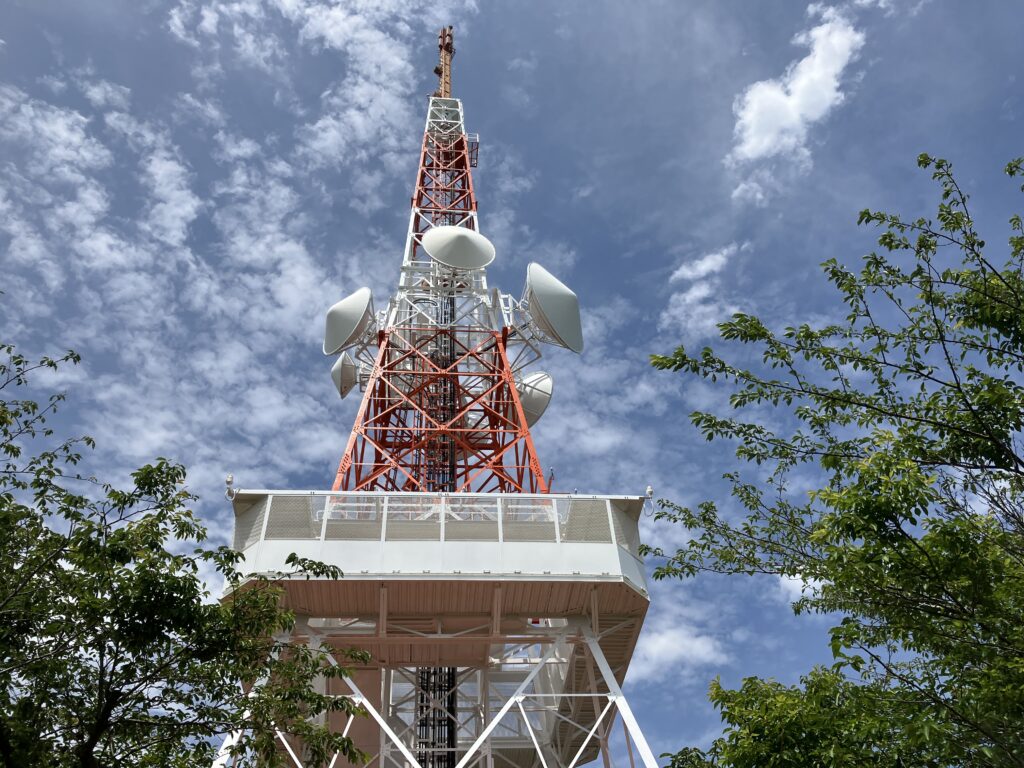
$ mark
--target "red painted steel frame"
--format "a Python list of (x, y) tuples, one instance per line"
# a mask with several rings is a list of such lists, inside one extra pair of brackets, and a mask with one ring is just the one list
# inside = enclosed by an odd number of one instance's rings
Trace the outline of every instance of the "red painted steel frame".
[[(517, 492), (546, 493), (548, 489), (532, 441), (507, 356), (505, 333), (473, 326), (439, 325), (400, 325), (381, 332), (379, 351), (333, 488), (339, 490)], [(445, 138), (429, 131), (424, 136), (413, 206), (412, 263), (429, 264), (429, 258), (420, 247), (421, 235), (433, 226), (450, 225), (476, 229), (476, 205), (470, 168), (472, 148), (465, 133)], [(435, 353), (442, 348), (448, 351), (447, 360)]]
[[(518, 492), (547, 492), (505, 351), (505, 340), (500, 332), (477, 333), (472, 348), (459, 341), (459, 333), (424, 326), (421, 337), (414, 344), (393, 330), (386, 333), (333, 488), (347, 490)], [(444, 379), (455, 389), (455, 401), (462, 406), (448, 419), (440, 422), (430, 400)], [(452, 364), (441, 369), (425, 351), (442, 335), (452, 339), (458, 355)], [(433, 471), (441, 460), (449, 467), (442, 488)]]

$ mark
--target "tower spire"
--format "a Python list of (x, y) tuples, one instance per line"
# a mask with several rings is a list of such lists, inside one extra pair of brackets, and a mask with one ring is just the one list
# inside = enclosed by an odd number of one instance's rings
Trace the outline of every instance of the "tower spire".
[(434, 96), (441, 98), (451, 98), (451, 66), (455, 51), (453, 26), (448, 26), (441, 29), (438, 36), (439, 62), (433, 71), (439, 77), (439, 86)]

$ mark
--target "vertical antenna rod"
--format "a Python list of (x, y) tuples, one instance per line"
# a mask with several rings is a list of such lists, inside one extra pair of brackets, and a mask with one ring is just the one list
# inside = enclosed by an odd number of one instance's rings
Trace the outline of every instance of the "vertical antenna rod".
[(439, 86), (434, 95), (440, 98), (451, 98), (451, 65), (455, 52), (453, 26), (442, 27), (438, 37), (439, 63), (433, 71), (439, 78)]

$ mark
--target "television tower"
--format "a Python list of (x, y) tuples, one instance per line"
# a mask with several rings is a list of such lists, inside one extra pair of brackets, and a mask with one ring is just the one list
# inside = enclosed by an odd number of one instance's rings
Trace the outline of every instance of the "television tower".
[[(630, 767), (656, 768), (656, 762), (620, 689), (649, 603), (643, 564), (638, 556), (638, 521), (645, 497), (551, 494), (529, 433), (550, 402), (553, 379), (543, 371), (527, 372), (547, 342), (581, 353), (583, 340), (577, 295), (539, 264), (530, 264), (520, 299), (487, 286), (486, 268), (497, 255), (480, 230), (471, 170), (477, 165), (479, 139), (465, 131), (462, 103), (451, 96), (454, 29), (445, 26), (438, 35), (438, 87), (429, 101), (398, 288), (384, 309), (375, 313), (371, 291), (363, 287), (327, 310), (323, 352), (338, 356), (330, 375), (341, 398), (359, 388), (364, 394), (331, 491), (234, 490), (235, 545), (251, 572), (278, 572), (291, 552), (340, 566), (343, 580), (288, 580), (285, 600), (300, 615), (294, 638), (322, 647), (362, 648), (373, 660), (324, 693), (355, 697), (371, 717), (334, 723), (382, 768), (575, 768), (601, 755), (605, 768), (613, 766), (612, 725), (621, 716)], [(303, 748), (281, 730), (281, 748), (301, 767)]]
[(333, 487), (337, 490), (457, 492), (547, 492), (545, 479), (534, 448), (522, 402), (523, 393), (542, 410), (550, 393), (550, 379), (543, 374), (526, 381), (516, 375), (539, 355), (535, 341), (548, 338), (581, 351), (582, 339), (575, 295), (539, 266), (534, 268), (568, 326), (542, 337), (514, 302), (488, 290), (485, 269), (495, 255), (493, 246), (480, 234), (471, 170), (477, 163), (478, 137), (465, 132), (461, 102), (450, 97), (453, 29), (446, 26), (439, 35), (439, 86), (429, 104), (398, 290), (376, 323), (369, 292), (363, 289), (330, 309), (324, 352), (331, 355), (350, 345), (355, 356), (342, 354), (334, 371), (343, 396), (359, 380), (366, 390)]

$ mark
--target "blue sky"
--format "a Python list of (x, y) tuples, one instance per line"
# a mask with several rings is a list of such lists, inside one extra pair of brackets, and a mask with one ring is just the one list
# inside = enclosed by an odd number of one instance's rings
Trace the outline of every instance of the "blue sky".
[[(490, 282), (518, 294), (528, 261), (541, 261), (579, 293), (588, 348), (581, 357), (551, 349), (543, 365), (556, 379), (553, 405), (534, 431), (541, 462), (556, 469), (556, 490), (640, 494), (649, 482), (659, 495), (687, 504), (722, 493), (721, 474), (731, 466), (729, 447), (704, 444), (685, 418), (692, 409), (722, 406), (724, 393), (699, 382), (649, 369), (648, 354), (710, 342), (717, 322), (742, 309), (779, 326), (841, 317), (817, 265), (828, 257), (851, 263), (873, 246), (873, 233), (854, 226), (864, 206), (922, 215), (934, 207), (933, 187), (913, 162), (921, 150), (950, 158), (972, 194), (980, 230), (997, 247), (1019, 199), (1000, 168), (1024, 148), (1020, 4), (860, 0), (841, 3), (760, 2), (431, 2), (295, 0), (7, 0), (0, 9), (0, 244), (3, 254), (2, 334), (33, 354), (76, 348), (84, 364), (45, 382), (70, 393), (61, 428), (91, 434), (100, 442), (89, 469), (115, 478), (160, 454), (185, 462), (204, 517), (222, 540), (231, 532), (222, 478), (230, 470), (245, 487), (328, 487), (354, 417), (355, 397), (339, 404), (319, 348), (323, 313), (333, 302), (365, 283), (383, 303), (397, 277), (440, 24), (457, 26), (453, 87), (483, 145), (476, 180), (483, 231), (499, 248)], [(714, 674), (731, 684), (752, 673), (792, 681), (816, 661), (828, 660), (824, 619), (792, 616), (788, 601), (800, 586), (767, 579), (703, 578), (655, 587), (652, 610), (628, 682), (633, 704), (656, 752), (707, 742), (719, 727), (703, 693)], [(682, 533), (644, 521), (646, 538), (672, 544)]]

